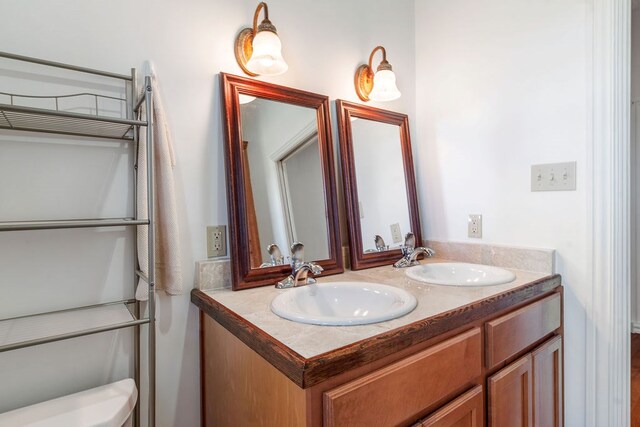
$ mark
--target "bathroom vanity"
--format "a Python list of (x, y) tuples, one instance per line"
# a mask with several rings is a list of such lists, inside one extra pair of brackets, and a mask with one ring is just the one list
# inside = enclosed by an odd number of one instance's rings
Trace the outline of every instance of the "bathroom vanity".
[(563, 421), (562, 320), (562, 290), (560, 276), (515, 270), (516, 281), (501, 285), (482, 287), (450, 287), (421, 283), (406, 277), (404, 271), (386, 266), (326, 278), (321, 280), (375, 281), (402, 288), (416, 296), (419, 305), (411, 313), (391, 321), (361, 326), (318, 326), (292, 322), (274, 315), (269, 308), (270, 301), (282, 291), (268, 286), (235, 293), (229, 290), (192, 291), (192, 300), (201, 310), (202, 425), (213, 426), (260, 425), (297, 426), (421, 425), (426, 426), (561, 426)]
[[(344, 272), (328, 97), (223, 73), (221, 77), (226, 132), (225, 155), (227, 177), (230, 241), (229, 277), (209, 284), (222, 290), (204, 286), (192, 292), (192, 302), (200, 308), (201, 330), (202, 419), (205, 426), (482, 426), (561, 426), (563, 421), (562, 348), (562, 290), (560, 277), (552, 274), (554, 251), (436, 242), (422, 242), (408, 119), (408, 115), (336, 99), (351, 271)], [(464, 286), (446, 286), (439, 279), (459, 281), (467, 273), (476, 274), (479, 267), (485, 270)], [(418, 268), (417, 256), (435, 254), (441, 258), (422, 259)], [(305, 272), (311, 271), (319, 283), (311, 285)], [(490, 275), (496, 281), (477, 286)], [(377, 322), (353, 325), (363, 319)], [(451, 264), (451, 260), (476, 264)]]

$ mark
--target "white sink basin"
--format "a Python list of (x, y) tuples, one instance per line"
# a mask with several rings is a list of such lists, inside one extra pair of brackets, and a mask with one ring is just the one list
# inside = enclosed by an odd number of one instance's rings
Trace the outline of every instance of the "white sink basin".
[(516, 278), (515, 274), (510, 271), (497, 267), (477, 264), (461, 263), (432, 263), (411, 267), (406, 270), (406, 275), (412, 279), (423, 282), (434, 284), (453, 286), (485, 286), (502, 284), (510, 282)]
[(418, 305), (415, 297), (404, 290), (381, 284), (365, 282), (331, 282), (302, 286), (287, 290), (273, 299), (271, 303), (271, 310), (279, 316), (296, 322), (319, 325), (360, 325), (380, 322), (393, 319), (404, 315), (412, 311)]

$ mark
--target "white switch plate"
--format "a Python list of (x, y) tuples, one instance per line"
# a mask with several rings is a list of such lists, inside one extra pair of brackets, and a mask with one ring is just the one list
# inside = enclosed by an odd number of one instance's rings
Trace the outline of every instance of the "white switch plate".
[(576, 162), (568, 162), (566, 163), (532, 165), (531, 170), (531, 191), (571, 191), (576, 190)]
[(469, 214), (468, 219), (468, 237), (473, 238), (482, 238), (482, 215), (478, 214)]
[(401, 230), (400, 225), (399, 223), (395, 223), (390, 226), (393, 243), (400, 243), (403, 241), (402, 238), (402, 234)]

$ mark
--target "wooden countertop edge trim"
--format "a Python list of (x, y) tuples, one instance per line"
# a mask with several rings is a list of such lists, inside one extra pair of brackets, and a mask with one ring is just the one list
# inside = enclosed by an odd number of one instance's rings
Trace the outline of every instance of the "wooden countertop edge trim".
[(192, 289), (191, 294), (191, 302), (239, 339), (250, 348), (263, 357), (295, 383), (302, 387), (303, 381), (303, 375), (306, 363), (306, 359), (266, 333), (236, 313), (216, 301), (198, 289)]
[(401, 327), (348, 345), (308, 359), (303, 357), (240, 316), (236, 313), (217, 302), (200, 290), (194, 289), (191, 293), (191, 300), (194, 304), (272, 364), (301, 388), (308, 388), (342, 372), (365, 365), (386, 356), (460, 327), (531, 299), (542, 296), (561, 286), (561, 275), (551, 275), (507, 291), (437, 315)]

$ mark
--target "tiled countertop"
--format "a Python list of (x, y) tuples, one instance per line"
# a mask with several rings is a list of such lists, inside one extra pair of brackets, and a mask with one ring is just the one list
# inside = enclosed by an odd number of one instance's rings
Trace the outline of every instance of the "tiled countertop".
[[(269, 286), (239, 291), (224, 290), (204, 291), (204, 294), (226, 307), (303, 357), (310, 358), (376, 335), (393, 330), (420, 320), (445, 313), (535, 281), (548, 275), (547, 274), (513, 270), (517, 277), (513, 282), (501, 285), (481, 287), (457, 287), (425, 284), (405, 277), (405, 269), (394, 269), (391, 265), (359, 271), (348, 271), (343, 274), (318, 279), (318, 283), (341, 281), (354, 281), (382, 283), (403, 289), (416, 297), (418, 302), (417, 306), (411, 313), (396, 319), (374, 324), (354, 326), (321, 326), (299, 323), (281, 318), (270, 310), (270, 301), (279, 294), (288, 291)], [(443, 262), (443, 260), (432, 258), (420, 263)]]
[[(319, 283), (337, 281), (365, 281), (382, 283), (404, 289), (419, 300), (416, 309), (403, 317), (375, 324), (354, 326), (321, 326), (298, 323), (281, 318), (271, 312), (270, 303), (273, 298), (285, 290), (279, 290), (272, 286), (236, 291), (228, 289), (192, 291), (192, 300), (204, 312), (217, 321), (288, 376), (303, 388), (326, 379), (327, 365), (333, 364), (337, 367), (349, 361), (349, 357), (368, 358), (382, 347), (399, 349), (464, 325), (476, 318), (480, 318), (547, 293), (560, 286), (560, 277), (549, 272), (534, 272), (510, 269), (516, 274), (516, 280), (506, 284), (482, 287), (455, 287), (426, 284), (407, 278), (404, 270), (386, 266), (366, 270), (348, 271), (343, 274), (318, 279)], [(442, 259), (429, 258), (421, 263), (448, 262)]]

